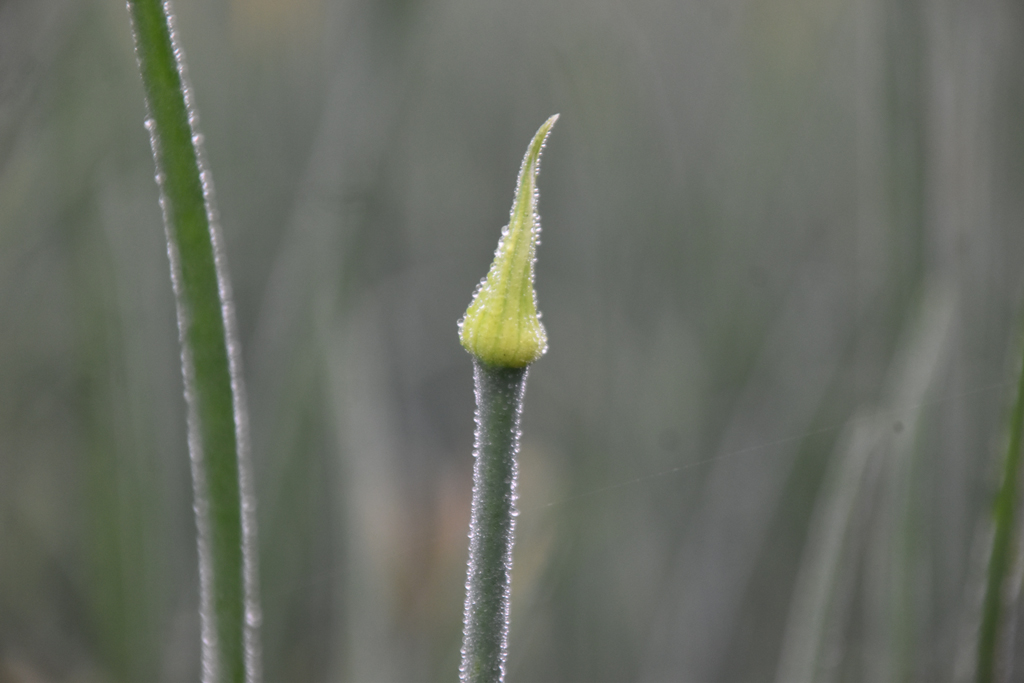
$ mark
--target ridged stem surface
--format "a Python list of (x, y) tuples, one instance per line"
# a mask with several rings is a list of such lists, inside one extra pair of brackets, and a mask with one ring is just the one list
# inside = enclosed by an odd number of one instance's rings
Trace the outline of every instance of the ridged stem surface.
[(128, 7), (134, 30), (137, 57), (146, 97), (149, 130), (156, 166), (178, 316), (198, 536), (202, 646), (202, 678), (205, 683), (253, 683), (259, 679), (258, 627), (260, 619), (257, 596), (254, 497), (248, 467), (248, 428), (230, 288), (216, 224), (212, 182), (203, 162), (202, 147), (182, 52), (176, 38), (170, 3), (165, 0), (128, 0)]
[(515, 516), (517, 456), (519, 444), (520, 422), (528, 368), (511, 368), (488, 365), (474, 357), (474, 376), (477, 407), (474, 455), (474, 480), (462, 658), (459, 678), (466, 683), (495, 683), (504, 679), (509, 618), (510, 582)]

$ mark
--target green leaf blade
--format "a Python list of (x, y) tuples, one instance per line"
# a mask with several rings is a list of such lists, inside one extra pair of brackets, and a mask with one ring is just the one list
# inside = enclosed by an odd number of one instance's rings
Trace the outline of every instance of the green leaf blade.
[(255, 505), (248, 465), (248, 427), (230, 287), (215, 222), (216, 210), (209, 174), (204, 169), (196, 116), (185, 74), (184, 57), (175, 40), (169, 3), (158, 0), (129, 0), (128, 7), (135, 35), (137, 59), (146, 96), (148, 115), (146, 127), (150, 134), (165, 225), (179, 325), (199, 547), (202, 636), (202, 674), (204, 682), (250, 683), (259, 680), (259, 612), (256, 569)]

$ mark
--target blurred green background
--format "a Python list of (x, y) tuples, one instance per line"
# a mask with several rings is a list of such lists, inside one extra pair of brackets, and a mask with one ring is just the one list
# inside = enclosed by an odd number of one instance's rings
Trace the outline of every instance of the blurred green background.
[[(536, 288), (552, 348), (531, 370), (524, 419), (509, 681), (946, 680), (969, 677), (993, 489), (1019, 353), (1024, 284), (1024, 8), (1011, 0), (575, 0), (175, 0), (220, 207), (242, 338), (258, 493), (265, 681), (451, 681), (457, 678), (470, 495), (473, 400), (470, 362), (455, 329), (505, 224), (527, 140), (547, 116), (560, 112), (540, 174), (542, 233)], [(128, 16), (122, 1), (0, 0), (0, 682), (196, 681), (200, 668), (196, 548), (174, 304)]]

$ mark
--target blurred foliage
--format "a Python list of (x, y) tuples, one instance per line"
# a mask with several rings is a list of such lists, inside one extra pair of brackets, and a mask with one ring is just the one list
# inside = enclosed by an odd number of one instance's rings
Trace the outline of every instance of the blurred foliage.
[[(511, 681), (770, 680), (797, 658), (819, 678), (941, 680), (970, 675), (991, 502), (1018, 352), (1024, 289), (1024, 12), (1009, 0), (700, 0), (693, 2), (395, 0), (177, 0), (175, 4), (220, 205), (244, 351), (259, 506), (266, 681), (454, 681), (458, 665), (470, 493), (473, 398), (470, 360), (458, 343), (455, 327), (505, 222), (523, 142), (551, 111), (563, 115), (544, 158), (537, 290), (552, 349), (533, 369), (526, 400), (509, 669)], [(84, 0), (0, 1), (0, 681), (186, 681), (198, 677), (198, 582), (177, 336), (164, 238), (125, 6)], [(812, 644), (797, 616), (825, 625)]]

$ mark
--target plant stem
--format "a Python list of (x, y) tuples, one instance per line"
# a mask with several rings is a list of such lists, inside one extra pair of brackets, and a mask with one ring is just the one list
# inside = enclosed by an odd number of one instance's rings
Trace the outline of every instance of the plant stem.
[(184, 56), (174, 34), (171, 7), (167, 0), (129, 0), (128, 6), (133, 25), (137, 56), (148, 108), (147, 124), (156, 165), (178, 316), (198, 535), (202, 645), (202, 676), (204, 683), (257, 682), (259, 665), (254, 496), (248, 466), (248, 428), (230, 288), (216, 224), (216, 212), (210, 176), (204, 165), (196, 114), (186, 76)]
[(1013, 553), (1017, 500), (1017, 483), (1021, 456), (1022, 434), (1024, 430), (1024, 364), (1022, 364), (1014, 405), (1010, 418), (1009, 436), (1002, 474), (1002, 480), (994, 502), (994, 535), (987, 576), (978, 644), (976, 679), (978, 683), (989, 683), (994, 680), (999, 637), (1004, 603), (1005, 585)]
[(528, 366), (547, 350), (547, 337), (536, 307), (533, 265), (540, 228), (537, 204), (536, 178), (544, 143), (558, 117), (557, 113), (541, 125), (528, 147), (521, 166), (509, 223), (503, 231), (492, 264), (459, 325), (460, 342), (473, 355), (476, 404), (476, 422), (474, 479), (463, 646), (460, 679), (466, 683), (496, 683), (504, 680), (509, 621), (510, 583), (516, 495), (516, 458), (520, 435), (519, 425)]
[(510, 578), (514, 529), (517, 467), (515, 458), (519, 448), (520, 422), (528, 368), (511, 368), (488, 365), (474, 356), (474, 376), (477, 406), (474, 457), (474, 480), (462, 656), (460, 679), (467, 683), (493, 683), (504, 679), (509, 618)]

